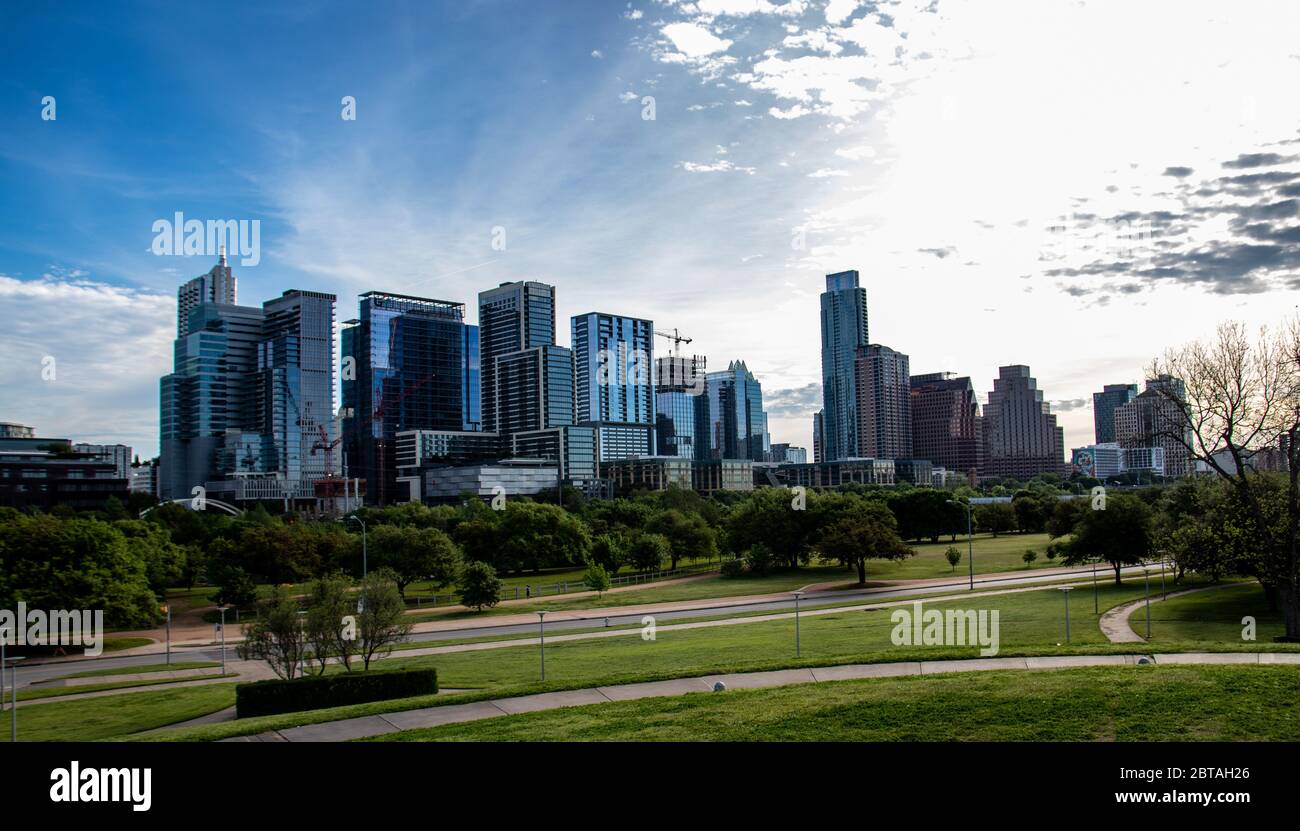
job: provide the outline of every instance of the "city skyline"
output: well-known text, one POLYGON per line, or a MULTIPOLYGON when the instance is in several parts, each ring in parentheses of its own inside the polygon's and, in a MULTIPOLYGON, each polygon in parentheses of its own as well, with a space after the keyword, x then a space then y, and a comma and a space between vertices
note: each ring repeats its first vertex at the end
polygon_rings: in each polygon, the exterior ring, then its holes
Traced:
POLYGON ((1115 5, 1011 4, 991 10, 963 4, 702 2, 565 5, 562 9, 411 7, 406 23, 358 33, 339 6, 295 14, 238 8, 174 22, 144 6, 105 20, 88 6, 71 25, 45 26, 42 9, 14 11, 16 22, 50 33, 43 43, 8 40, 0 172, 11 185, 0 198, 0 318, 12 346, 0 359, 0 417, 81 441, 131 444, 145 456, 158 446, 157 379, 169 371, 178 286, 211 268, 216 255, 155 256, 153 223, 175 216, 260 221, 263 250, 255 266, 231 257, 244 304, 259 305, 290 288, 335 293, 350 318, 352 297, 373 289, 473 303, 478 292, 503 282, 532 279, 558 286, 557 320, 595 308, 644 318, 696 338, 696 350, 719 361, 744 360, 762 381, 772 440, 812 449, 811 416, 820 406, 817 301, 825 274, 857 268, 873 309, 871 339, 909 354, 912 372, 969 375, 983 404, 1001 365, 1029 364, 1073 448, 1093 443, 1092 395, 1108 384, 1143 384, 1145 364, 1165 348, 1208 334, 1221 318, 1272 324, 1298 300, 1295 230, 1300 118, 1300 49, 1286 39, 1298 11, 1280 4, 1263 14, 1190 3, 1123 9, 1124 28, 1114 31, 1115 5), (351 44, 377 63, 318 66, 308 56, 328 44, 351 44), (238 40, 247 63, 204 58, 213 43, 238 40), (105 50, 132 55, 132 62, 107 69, 95 58, 105 50), (58 120, 41 120, 43 96, 57 98, 58 120), (355 96, 356 122, 339 118, 342 97, 355 96), (1025 18, 1035 22, 1036 40, 1012 34, 1025 18), (41 377, 45 357, 57 360, 56 380, 41 377), (1092 48, 1101 33, 1117 41, 1113 50, 1092 48))

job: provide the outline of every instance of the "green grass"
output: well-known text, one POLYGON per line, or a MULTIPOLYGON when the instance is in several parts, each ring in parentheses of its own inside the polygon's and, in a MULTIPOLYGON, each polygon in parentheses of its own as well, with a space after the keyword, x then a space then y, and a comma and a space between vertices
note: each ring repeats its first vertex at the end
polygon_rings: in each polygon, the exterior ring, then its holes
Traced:
MULTIPOLYGON (((199 717, 234 705, 234 683, 124 694, 73 701, 46 703, 18 708, 18 741, 90 741, 123 737, 142 731, 199 717)), ((8 729, 0 731, 0 740, 9 741, 8 729)))
MULTIPOLYGON (((18 693, 18 701, 36 700, 75 695, 86 693, 166 684, 215 679, 225 677, 236 677, 238 673, 228 673, 224 676, 219 673, 213 673, 179 679, 168 678, 152 679, 142 679, 82 685, 70 687, 40 688, 23 690, 18 693)), ((3 699, 7 702, 11 700, 11 695, 6 691, 3 699)))
POLYGON ((1300 675, 1293 668, 1270 666, 1134 666, 1039 671, 1003 671, 832 682, 592 705, 395 733, 374 740, 383 741, 1198 741, 1293 741, 1300 732, 1300 710, 1282 703, 1300 701, 1300 675))
MULTIPOLYGON (((408 618, 415 622, 527 613, 538 611, 572 611, 638 604, 679 602, 793 591, 810 584, 830 582, 856 586, 856 574, 839 565, 819 563, 793 570, 777 570, 765 576, 729 578, 711 574, 700 579, 669 585, 651 585, 641 589, 595 596, 503 605, 477 612, 415 613, 408 618)), ((913 546, 918 555, 901 562, 869 560, 867 564, 867 581, 954 577, 967 573, 967 544, 962 537, 955 543, 922 544, 913 546), (950 544, 961 549, 963 558, 955 572, 943 557, 950 544)), ((1062 566, 1059 561, 1048 561, 1042 553, 1050 539, 1045 533, 994 537, 976 535, 974 542, 976 575, 1062 566), (1039 551, 1041 557, 1031 568, 1020 559, 1028 547, 1039 551)))
POLYGON ((143 637, 106 637, 103 642, 103 652, 110 652, 120 651, 149 645, 155 642, 152 639, 143 637))
MULTIPOLYGON (((1285 635, 1285 625, 1280 611, 1269 612, 1260 584, 1249 581, 1151 604, 1152 644, 1161 644, 1170 640, 1188 643, 1205 642, 1238 642, 1248 644, 1253 642, 1243 640, 1242 617, 1251 616, 1256 620, 1256 643, 1270 643, 1274 636, 1285 635)), ((1129 624, 1135 633, 1145 634, 1146 610, 1139 606, 1129 617, 1129 624)))
POLYGON ((56 677, 48 680, 60 680, 115 675, 171 671, 214 667, 220 666, 220 662, 204 661, 192 661, 190 662, 173 662, 170 666, 164 663, 108 669, 89 670, 56 677))

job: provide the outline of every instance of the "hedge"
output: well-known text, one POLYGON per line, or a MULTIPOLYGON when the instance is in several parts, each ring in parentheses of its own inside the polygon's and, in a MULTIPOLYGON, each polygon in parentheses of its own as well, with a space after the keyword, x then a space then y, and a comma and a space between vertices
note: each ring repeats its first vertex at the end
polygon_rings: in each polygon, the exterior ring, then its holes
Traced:
POLYGON ((241 718, 317 709, 437 693, 438 689, 436 669, 425 669, 336 673, 303 677, 291 680, 275 679, 236 685, 236 717, 241 718))

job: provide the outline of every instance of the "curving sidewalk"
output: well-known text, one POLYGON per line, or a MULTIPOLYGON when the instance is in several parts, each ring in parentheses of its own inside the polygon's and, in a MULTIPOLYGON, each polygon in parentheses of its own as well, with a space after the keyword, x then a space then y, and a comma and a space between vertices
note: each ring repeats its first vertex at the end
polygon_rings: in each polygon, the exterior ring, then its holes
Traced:
MULTIPOLYGON (((1103 614, 1099 620, 1099 628, 1111 643, 1145 643, 1146 639, 1133 631, 1128 622, 1129 616, 1147 602, 1145 598, 1112 608, 1103 614)), ((1154 603, 1199 592, 1224 588, 1241 584, 1231 583, 1222 583, 1174 592, 1160 597, 1151 597, 1149 602, 1154 603)))
POLYGON ((999 670, 1043 670, 1095 666, 1136 665, 1140 660, 1158 664, 1300 664, 1300 653, 1174 653, 1154 656, 1124 655, 1071 655, 846 665, 705 676, 562 691, 432 707, 313 724, 221 740, 228 742, 315 742, 348 741, 401 731, 574 706, 708 692, 720 681, 728 689, 754 689, 843 680, 999 670))

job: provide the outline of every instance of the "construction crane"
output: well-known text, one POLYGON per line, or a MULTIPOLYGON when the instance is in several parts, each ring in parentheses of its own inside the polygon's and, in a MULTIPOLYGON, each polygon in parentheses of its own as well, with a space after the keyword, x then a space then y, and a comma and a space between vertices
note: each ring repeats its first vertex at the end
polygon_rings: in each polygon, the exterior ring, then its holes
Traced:
POLYGON ((674 355, 680 351, 680 344, 685 343, 690 344, 694 339, 685 336, 681 336, 678 329, 674 328, 671 333, 655 330, 654 334, 673 341, 674 343, 674 355))

